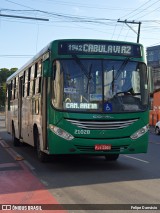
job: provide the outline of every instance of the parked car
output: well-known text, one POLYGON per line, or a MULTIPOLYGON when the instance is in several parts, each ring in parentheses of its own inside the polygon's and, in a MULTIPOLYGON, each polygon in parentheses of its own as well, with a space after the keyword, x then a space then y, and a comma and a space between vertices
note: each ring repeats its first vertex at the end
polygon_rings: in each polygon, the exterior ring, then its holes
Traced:
POLYGON ((155 133, 158 135, 160 135, 160 121, 158 121, 155 126, 155 133))

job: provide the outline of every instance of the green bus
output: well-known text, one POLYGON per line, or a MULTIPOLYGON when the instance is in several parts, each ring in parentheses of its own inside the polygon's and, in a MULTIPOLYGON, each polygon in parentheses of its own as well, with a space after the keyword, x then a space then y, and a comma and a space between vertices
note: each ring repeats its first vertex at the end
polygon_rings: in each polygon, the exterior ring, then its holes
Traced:
POLYGON ((70 39, 53 41, 43 49, 21 68, 7 79, 6 118, 7 131, 11 134, 14 145, 18 146, 22 141, 36 147, 38 159, 45 162, 47 155, 76 154, 81 154, 105 156, 106 160, 117 160, 120 154, 125 154, 146 153, 148 144, 149 102, 148 75, 144 49, 142 45, 138 43, 108 40, 70 39))

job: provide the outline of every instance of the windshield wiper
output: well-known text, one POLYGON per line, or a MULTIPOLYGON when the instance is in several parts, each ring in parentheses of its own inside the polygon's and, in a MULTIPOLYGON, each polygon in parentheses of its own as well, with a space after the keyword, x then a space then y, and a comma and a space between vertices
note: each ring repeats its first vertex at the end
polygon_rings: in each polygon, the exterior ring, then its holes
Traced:
POLYGON ((87 83, 87 87, 86 92, 88 92, 89 84, 92 77, 91 75, 92 67, 92 63, 89 69, 89 75, 88 73, 89 77, 87 83))
POLYGON ((128 57, 123 61, 123 62, 117 71, 117 73, 114 79, 112 80, 116 80, 119 76, 122 70, 124 70, 124 69, 130 60, 132 58, 128 57))
POLYGON ((122 63, 118 69, 117 72, 116 76, 114 78, 114 70, 115 72, 114 67, 113 65, 113 74, 112 87, 112 91, 113 93, 114 89, 115 80, 117 80, 119 76, 120 75, 122 70, 124 70, 124 69, 129 61, 130 61, 131 58, 129 57, 127 57, 122 63))
POLYGON ((77 56, 78 55, 72 55, 72 56, 75 60, 76 62, 79 66, 87 78, 88 79, 90 79, 91 78, 89 74, 88 75, 88 70, 86 68, 77 56))
POLYGON ((88 70, 86 68, 77 56, 78 55, 72 55, 72 56, 75 60, 78 65, 81 69, 86 77, 87 77, 88 81, 87 80, 87 85, 86 94, 88 92, 89 84, 90 81, 92 77, 91 77, 92 63, 89 69, 89 73, 88 70))

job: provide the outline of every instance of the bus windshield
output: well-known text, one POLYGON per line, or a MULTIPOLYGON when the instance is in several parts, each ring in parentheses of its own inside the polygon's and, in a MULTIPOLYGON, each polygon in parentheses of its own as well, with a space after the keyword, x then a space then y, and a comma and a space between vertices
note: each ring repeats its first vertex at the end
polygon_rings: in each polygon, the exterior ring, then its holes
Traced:
POLYGON ((70 111, 74 111, 91 112, 102 113, 106 112, 111 113, 119 113, 139 111, 143 111, 147 109, 148 105, 147 71, 146 65, 142 62, 132 61, 127 57, 126 60, 90 59, 82 59, 73 57, 72 59, 65 59, 55 60, 53 63, 53 71, 51 92, 52 96, 52 103, 54 107, 61 110, 70 111))

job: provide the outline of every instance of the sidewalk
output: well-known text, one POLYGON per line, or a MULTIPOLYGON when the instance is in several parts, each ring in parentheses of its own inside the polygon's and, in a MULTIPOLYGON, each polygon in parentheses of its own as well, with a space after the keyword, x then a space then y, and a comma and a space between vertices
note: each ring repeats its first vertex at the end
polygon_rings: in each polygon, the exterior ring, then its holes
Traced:
POLYGON ((39 204, 58 204, 58 203, 51 194, 31 171, 24 162, 22 157, 15 152, 12 148, 8 146, 6 142, 0 137, 0 212, 13 212, 10 209, 14 212, 20 212, 19 210, 27 210, 30 209, 28 212, 52 212, 57 213, 61 212, 62 213, 67 212, 63 210, 54 210, 49 211, 45 209, 39 204), (35 211, 31 210, 32 208, 39 209, 35 211), (13 206, 16 204, 18 207, 13 206), (16 208, 20 208, 17 211, 16 208))

